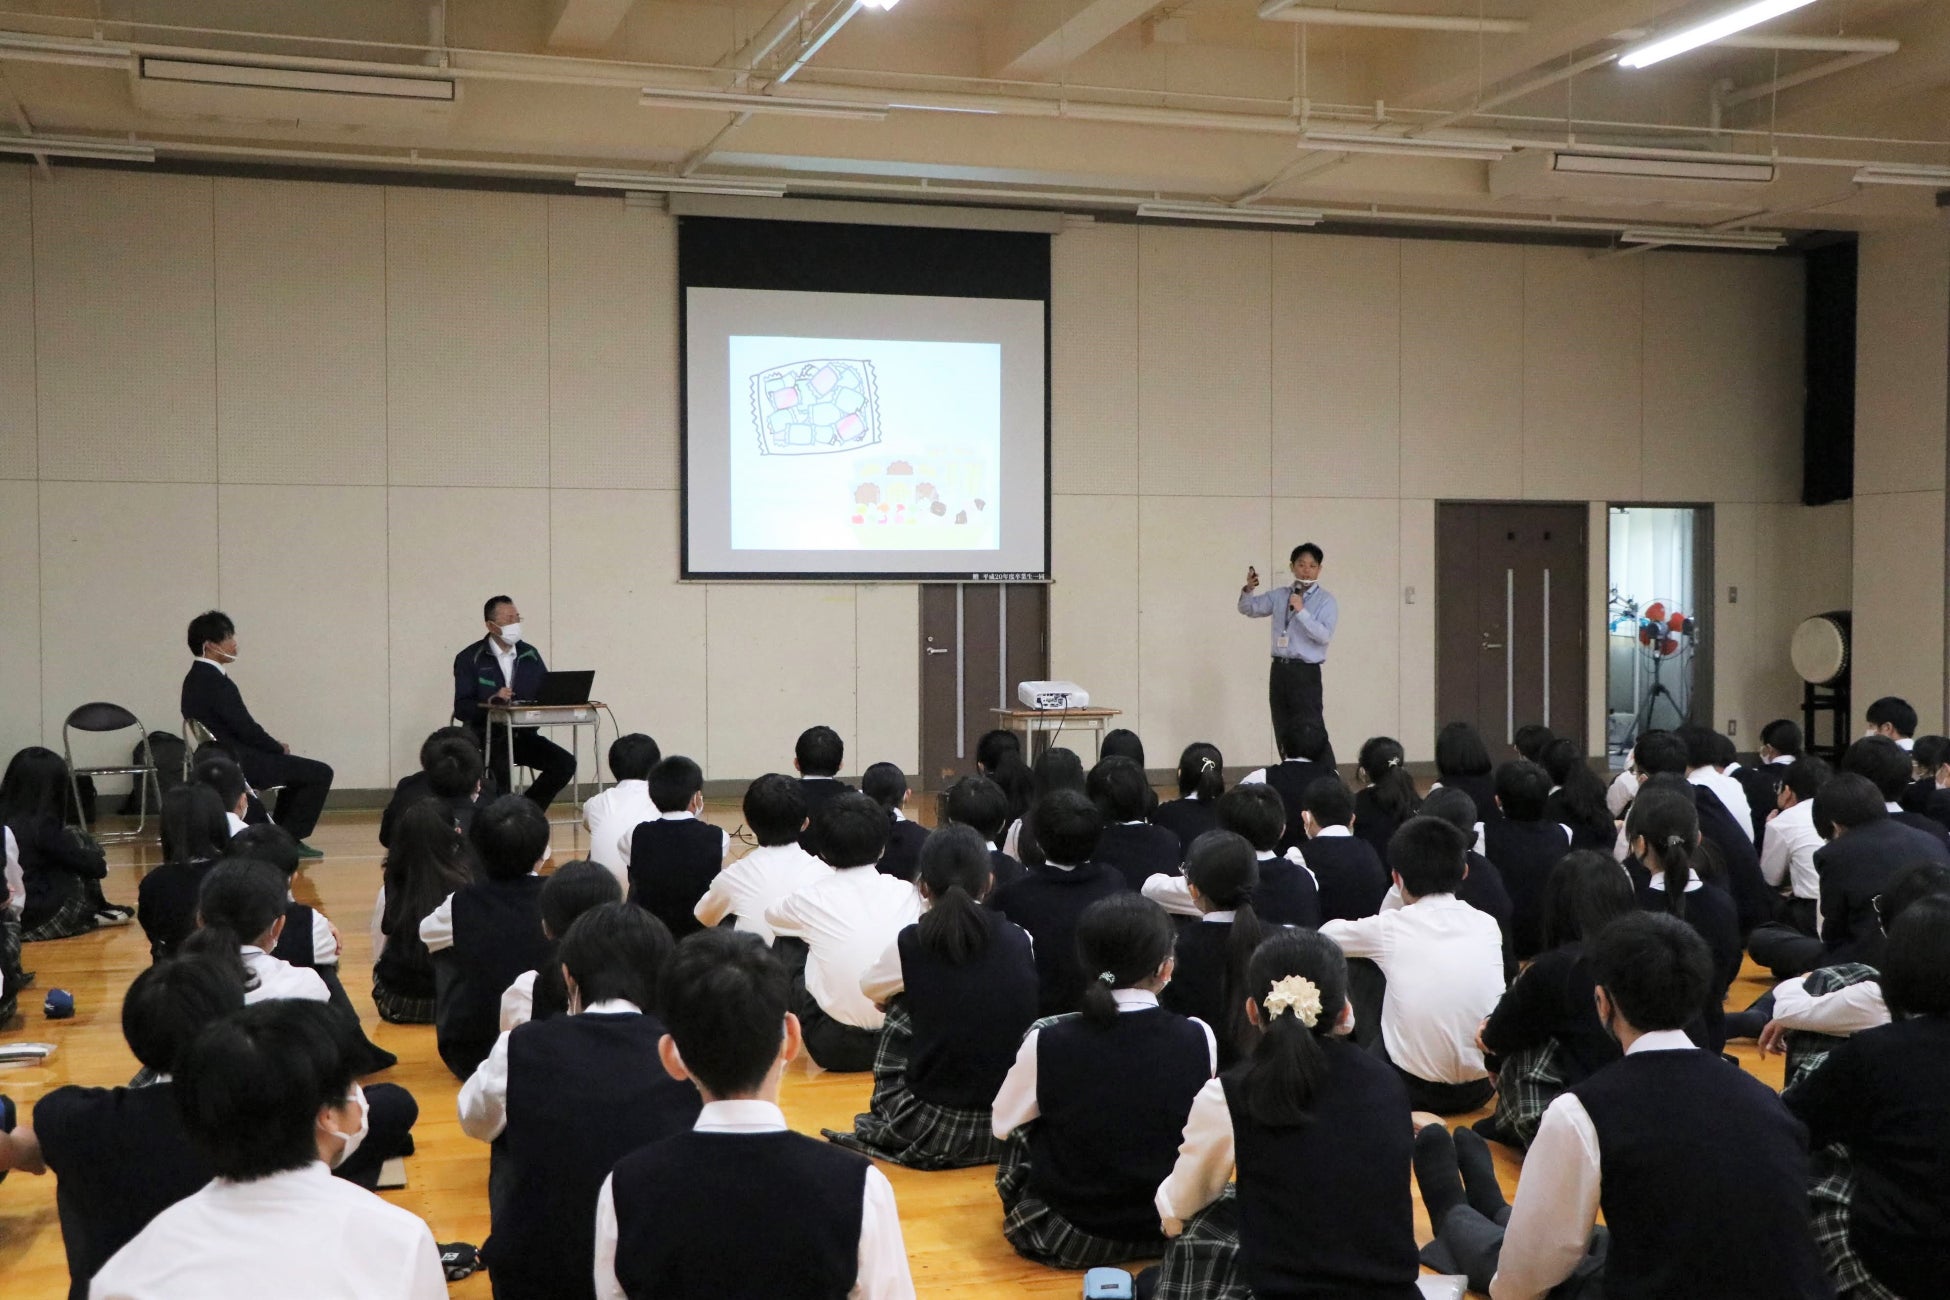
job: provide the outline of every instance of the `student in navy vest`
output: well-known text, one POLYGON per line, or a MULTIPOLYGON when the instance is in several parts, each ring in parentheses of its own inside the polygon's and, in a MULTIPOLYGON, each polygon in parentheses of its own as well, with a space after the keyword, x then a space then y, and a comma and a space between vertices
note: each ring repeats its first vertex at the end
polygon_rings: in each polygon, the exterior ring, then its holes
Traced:
POLYGON ((419 935, 432 958, 436 976, 436 1044, 442 1060, 459 1080, 469 1077, 491 1048, 498 1033, 498 1005, 502 993, 520 972, 539 968, 547 956, 548 943, 540 922, 540 894, 545 881, 536 873, 549 856, 549 824, 539 806, 521 796, 504 795, 477 815, 469 837, 482 878, 455 891, 420 923, 419 935))
POLYGON ((1193 843, 1184 869, 1188 890, 1201 916, 1179 929, 1172 980, 1159 995, 1161 1007, 1200 1020, 1218 1033, 1220 1070, 1231 1067, 1250 1046, 1253 1036, 1244 1011, 1247 965, 1260 942, 1271 931, 1263 925, 1253 906, 1260 878, 1253 846, 1238 834, 1224 829, 1205 834, 1193 843))
MULTIPOLYGON (((535 699, 547 670, 539 649, 525 640, 519 610, 509 595, 497 595, 484 602, 483 614, 486 636, 458 651, 453 662, 453 715, 483 748, 500 791, 513 790, 507 737, 499 731, 489 745, 485 706, 535 699)), ((542 737, 537 727, 515 728, 513 743, 513 762, 534 770, 537 777, 524 796, 545 810, 574 776, 577 761, 571 752, 542 737)))
POLYGON ((437 983, 433 959, 419 933, 422 922, 456 892, 475 880, 476 863, 464 833, 443 801, 430 796, 405 809, 396 820, 384 863, 382 888, 375 909, 375 956, 371 994, 380 1017, 390 1023, 435 1024, 437 983))
POLYGON ((1906 809, 1901 800, 1909 791, 1912 768, 1910 755, 1884 736, 1869 736, 1853 742, 1843 754, 1839 770, 1863 775, 1875 786, 1882 797, 1890 820, 1950 846, 1950 835, 1939 822, 1925 813, 1906 809))
POLYGON ((1318 581, 1325 553, 1313 542, 1303 542, 1290 552, 1291 583, 1259 594, 1260 577, 1252 567, 1237 600, 1238 613, 1253 618, 1271 618, 1272 655, 1269 683, 1269 706, 1274 736, 1279 737, 1295 722, 1309 722, 1324 727, 1322 672, 1338 623, 1338 602, 1318 581))
POLYGON ((640 823, 631 838, 626 864, 632 901, 663 921, 674 937, 681 938, 701 928, 693 913, 727 859, 730 841, 727 832, 699 818, 704 806, 701 767, 684 755, 670 755, 652 767, 648 783, 651 799, 660 814, 656 820, 640 823))
POLYGON ((540 894, 542 930, 549 943, 538 968, 520 973, 500 995, 498 1015, 499 1028, 503 1034, 517 1026, 569 1013, 570 993, 562 972, 561 946, 564 937, 580 916, 603 905, 625 902, 621 889, 608 869, 590 860, 575 860, 559 865, 546 879, 540 894))
POLYGON ((437 729, 423 741, 419 754, 420 770, 401 778, 380 818, 379 841, 383 849, 391 846, 391 836, 401 814, 424 798, 438 799, 464 834, 478 808, 492 802, 502 791, 493 774, 487 772, 478 737, 464 727, 450 726, 437 729))
POLYGON ((655 1014, 661 968, 675 946, 666 927, 643 909, 612 901, 582 914, 562 937, 558 963, 568 991, 567 1014, 530 1021, 500 1035, 491 1052, 459 1092, 460 1128, 470 1136, 496 1145, 496 1171, 491 1187, 493 1230, 481 1250, 498 1300, 592 1296, 596 1196, 618 1160, 652 1142, 690 1130, 702 1109, 696 1089, 663 1071, 657 1049, 667 1030, 655 1014))
POLYGON ((782 1073, 801 1048, 800 1024, 788 1009, 789 983, 784 969, 755 936, 714 928, 682 940, 661 977, 665 1034, 658 1046, 664 1068, 674 1078, 695 1083, 704 1106, 692 1130, 653 1143, 620 1160, 597 1196, 594 1266, 596 1300, 718 1300, 722 1297, 793 1297, 803 1300, 910 1300, 914 1293, 892 1187, 873 1163, 855 1153, 791 1132, 778 1105, 782 1073))
POLYGON ((887 847, 876 867, 880 872, 910 882, 916 878, 921 850, 929 835, 927 828, 907 818, 904 809, 911 794, 906 776, 896 764, 883 762, 871 765, 862 775, 861 790, 883 808, 889 817, 890 829, 887 847))
POLYGON ((1102 816, 1084 795, 1063 789, 1044 797, 1031 812, 1035 823, 1034 839, 1046 856, 1021 879, 998 890, 992 903, 996 910, 1029 933, 1035 943, 1042 1015, 1061 1014, 1075 1007, 1089 979, 1079 961, 1075 947, 1078 919, 1092 903, 1127 888, 1122 875, 1097 864, 1093 858, 1102 829, 1102 816))
MULTIPOLYGON (((855 788, 840 779, 837 774, 844 762, 844 743, 838 733, 828 726, 817 725, 803 731, 795 743, 794 769, 799 772, 809 816, 815 818, 818 810, 828 801, 855 788)), ((816 827, 811 824, 801 838, 802 846, 817 857, 816 827)))
POLYGON ((928 908, 861 977, 862 992, 887 1011, 874 1067, 875 1083, 868 1113, 857 1115, 851 1132, 824 1131, 829 1139, 865 1154, 920 1169, 945 1169, 995 1163, 1001 1151, 993 1133, 991 1105, 1024 1034, 1037 1015, 1038 983, 1028 934, 981 903, 992 885, 989 847, 977 831, 950 824, 933 833, 922 850, 918 886, 928 908))
POLYGON ((1032 799, 1028 812, 1009 829, 1002 847, 1029 867, 1045 860, 1036 839, 1034 817, 1035 806, 1052 794, 1061 791, 1087 795, 1088 780, 1079 755, 1068 748, 1052 745, 1037 756, 1030 770, 1032 799))
POLYGON ((170 789, 163 795, 160 818, 160 837, 163 863, 146 871, 138 885, 137 919, 149 941, 151 961, 166 960, 196 927, 196 900, 203 878, 228 849, 231 837, 221 797, 208 785, 190 781, 170 789))
POLYGON ((1610 852, 1616 843, 1617 826, 1606 804, 1604 783, 1590 767, 1578 743, 1567 738, 1558 738, 1545 748, 1542 764, 1552 783, 1545 820, 1563 825, 1570 831, 1573 848, 1610 852))
POLYGON ((1321 918, 1353 920, 1376 914, 1390 885, 1388 871, 1366 839, 1360 837, 1353 797, 1339 780, 1313 782, 1303 800, 1303 829, 1306 837, 1299 854, 1318 885, 1321 918))
POLYGON ((1223 757, 1217 747, 1205 742, 1193 742, 1182 751, 1176 770, 1176 786, 1179 797, 1159 804, 1151 813, 1152 823, 1177 835, 1182 847, 1186 847, 1201 834, 1218 827, 1217 803, 1226 790, 1223 757))
MULTIPOLYGON (((1695 780, 1687 741, 1673 732, 1647 732, 1634 744, 1633 769, 1643 784, 1657 777, 1674 777, 1684 782, 1694 801, 1699 833, 1712 848, 1718 864, 1712 868, 1713 876, 1735 905, 1737 930, 1742 939, 1758 926, 1772 919, 1780 899, 1767 886, 1760 871, 1758 854, 1749 831, 1710 787, 1695 780)), ((1643 887, 1642 873, 1634 876, 1643 887)))
POLYGON ((1174 833, 1146 821, 1152 790, 1141 768, 1131 758, 1111 757, 1101 760, 1087 777, 1086 792, 1098 808, 1105 822, 1094 856, 1098 862, 1121 873, 1131 889, 1139 889, 1152 874, 1175 872, 1183 859, 1184 848, 1174 833))
POLYGON ((1700 1020, 1691 1027, 1701 1046, 1717 1053, 1724 1044, 1724 1003, 1727 991, 1740 968, 1741 950, 1735 905, 1723 889, 1702 875, 1709 867, 1692 787, 1675 776, 1665 775, 1646 781, 1635 797, 1625 822, 1628 847, 1645 878, 1635 886, 1641 909, 1672 916, 1688 924, 1705 942, 1712 957, 1712 982, 1700 1007, 1700 1020))
POLYGON ((1250 1057, 1202 1086, 1193 1101, 1175 1165, 1154 1198, 1163 1229, 1170 1240, 1153 1300, 1202 1300, 1215 1295, 1363 1297, 1375 1300, 1415 1300, 1419 1273, 1408 1184, 1412 1134, 1407 1091, 1387 1065, 1350 1043, 1345 959, 1335 945, 1312 931, 1284 931, 1262 942, 1252 955, 1241 1002, 1253 1036, 1250 1057), (1236 1167, 1236 1190, 1226 1186, 1236 1167))
POLYGON ((1527 961, 1543 949, 1542 926, 1545 887, 1553 868, 1573 846, 1569 828, 1547 820, 1550 783, 1548 773, 1534 761, 1518 760, 1499 765, 1493 777, 1497 814, 1483 821, 1481 851, 1498 871, 1511 900, 1514 955, 1519 961, 1527 961))
POLYGON ((1432 789, 1458 789, 1468 794, 1475 806, 1478 821, 1488 821, 1495 814, 1493 764, 1480 732, 1470 723, 1457 721, 1446 724, 1438 733, 1435 754, 1438 778, 1432 789))
POLYGON ((1341 780, 1333 762, 1326 731, 1318 722, 1301 721, 1290 723, 1279 735, 1281 763, 1248 773, 1239 784, 1265 783, 1278 792, 1287 811, 1287 830, 1282 849, 1296 847, 1303 843, 1302 816, 1306 792, 1319 780, 1341 780))
POLYGON ((1385 856, 1388 840, 1400 824, 1417 813, 1422 800, 1414 779, 1407 769, 1405 751, 1398 741, 1390 737, 1376 736, 1364 742, 1357 760, 1359 787, 1354 795, 1352 826, 1355 835, 1369 844, 1380 863, 1385 856))
POLYGON ((1161 1008, 1158 995, 1173 978, 1175 927, 1162 907, 1125 890, 1089 906, 1076 926, 1075 943, 1092 974, 1079 1011, 1040 1020, 1026 1035, 993 1105, 994 1135, 1006 1143, 995 1181, 1005 1213, 1003 1234, 1021 1256, 1053 1267, 1081 1269, 1159 1255, 1163 1244, 1152 1195, 1170 1171, 1193 1097, 1216 1070, 1218 1047, 1211 1027, 1161 1008))
MULTIPOLYGON (((1258 880, 1254 895, 1254 911, 1267 924, 1317 927, 1321 919, 1321 903, 1315 874, 1301 861, 1298 850, 1276 851, 1284 836, 1284 807, 1276 792, 1262 783, 1234 787, 1218 800, 1219 829, 1242 837, 1254 850, 1258 880)), ((1204 914, 1184 873, 1155 874, 1145 881, 1141 892, 1175 916, 1199 920, 1204 914)))
POLYGON ((1692 1295, 1739 1300, 1815 1300, 1832 1294, 1816 1251, 1806 1194, 1809 1134, 1770 1088, 1694 1044, 1684 1032, 1715 980, 1712 956, 1693 929, 1675 917, 1643 913, 1615 920, 1589 942, 1597 1014, 1623 1048, 1623 1059, 1599 1071, 1550 1105, 1527 1157, 1490 1291, 1495 1300, 1525 1300, 1550 1293, 1585 1257, 1593 1224, 1601 1211, 1610 1233, 1603 1292, 1611 1300, 1692 1295))
MULTIPOLYGON (((1126 728, 1114 728, 1104 734, 1099 746, 1098 759, 1125 758, 1135 763, 1141 773, 1147 772, 1145 751, 1141 738, 1133 730, 1126 728)), ((1146 799, 1145 817, 1147 821, 1160 803, 1147 778, 1145 785, 1146 799)))
POLYGON ((989 845, 994 890, 999 890, 1026 875, 1023 864, 1002 850, 1000 842, 1005 832, 1009 810, 1007 795, 999 785, 986 776, 977 774, 958 779, 942 792, 938 802, 939 822, 960 824, 973 828, 989 845))
POLYGON ((241 767, 253 788, 281 787, 274 819, 300 840, 302 857, 323 857, 323 852, 303 843, 315 827, 332 784, 333 770, 322 762, 293 755, 289 745, 274 738, 253 718, 229 672, 240 656, 235 627, 229 616, 213 609, 190 620, 186 638, 193 660, 180 689, 181 716, 198 721, 241 767))

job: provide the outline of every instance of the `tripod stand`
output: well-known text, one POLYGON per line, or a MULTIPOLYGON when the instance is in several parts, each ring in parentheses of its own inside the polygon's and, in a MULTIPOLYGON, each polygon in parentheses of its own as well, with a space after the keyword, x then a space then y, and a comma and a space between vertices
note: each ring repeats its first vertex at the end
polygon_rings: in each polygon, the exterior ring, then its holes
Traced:
POLYGON ((1687 712, 1680 707, 1677 697, 1661 680, 1663 665, 1672 656, 1656 655, 1652 657, 1653 670, 1652 683, 1635 717, 1627 738, 1628 745, 1649 728, 1656 703, 1664 698, 1681 723, 1689 721, 1687 712))

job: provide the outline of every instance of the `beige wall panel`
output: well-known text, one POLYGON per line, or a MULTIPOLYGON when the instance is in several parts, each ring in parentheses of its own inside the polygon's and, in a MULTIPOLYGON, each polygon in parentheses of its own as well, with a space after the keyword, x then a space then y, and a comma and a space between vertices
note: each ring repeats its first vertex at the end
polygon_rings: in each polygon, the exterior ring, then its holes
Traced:
POLYGON ((1707 629, 1714 656, 1714 716, 1709 721, 1716 730, 1727 731, 1731 723, 1736 741, 1753 740, 1758 727, 1774 715, 1755 718, 1766 696, 1761 680, 1765 674, 1759 646, 1759 603, 1753 598, 1759 587, 1759 536, 1764 508, 1753 504, 1721 502, 1713 510, 1713 589, 1711 602, 1696 601, 1714 619, 1707 629), (1729 589, 1737 587, 1742 595, 1737 604, 1731 601, 1729 589))
POLYGON ((1330 557, 1321 579, 1339 603, 1339 622, 1323 674, 1325 717, 1339 760, 1353 762, 1362 742, 1374 735, 1397 735, 1400 726, 1401 584, 1399 580, 1400 510, 1397 500, 1275 498, 1273 505, 1273 533, 1276 551, 1285 538, 1314 540, 1330 557))
POLYGON ((1132 493, 1138 488, 1139 374, 1139 228, 1131 225, 1102 225, 1065 231, 1052 241, 1051 364, 1051 491, 1061 493, 1132 493))
POLYGON ((37 472, 32 204, 28 167, 20 166, 0 167, 0 394, 6 394, 0 405, 0 479, 33 479, 37 472))
POLYGON ((1607 628, 1609 608, 1609 510, 1605 500, 1587 502, 1587 561, 1586 666, 1587 715, 1585 727, 1586 753, 1592 756, 1603 755, 1607 743, 1608 637, 1607 628))
POLYGON ((1140 486, 1145 493, 1217 496, 1264 491, 1270 475, 1270 236, 1264 233, 1187 230, 1147 226, 1140 229, 1139 364, 1135 379, 1140 399, 1140 486))
POLYGON ((388 492, 388 589, 390 645, 391 776, 395 779, 418 769, 418 748, 430 731, 447 723, 453 706, 452 658, 463 647, 484 637, 481 603, 494 594, 509 594, 521 612, 525 638, 537 646, 549 664, 568 666, 554 647, 558 625, 552 615, 549 510, 549 493, 539 489, 454 489, 395 487, 388 492))
POLYGON ((385 484, 386 478, 386 301, 384 191, 379 187, 261 180, 216 180, 217 399, 220 478, 227 483, 385 484))
MULTIPOLYGON (((1123 710, 1119 723, 1143 734, 1143 718, 1140 706, 1139 567, 1135 562, 1140 500, 1135 496, 1058 496, 1052 499, 1052 533, 1056 580, 1050 589, 1050 669, 1053 679, 1077 681, 1091 693, 1093 703, 1123 710)), ((1147 762, 1154 767, 1170 766, 1163 751, 1147 751, 1147 762)))
MULTIPOLYGON (((388 626, 386 495, 384 487, 225 485, 218 489, 219 606, 238 624, 241 662, 238 671, 254 715, 270 732, 296 752, 331 764, 338 789, 373 789, 389 785, 387 656, 383 653, 337 653, 332 647, 345 645, 338 629, 382 629, 388 626), (292 582, 294 563, 310 570, 306 582, 292 582)), ((358 644, 383 648, 383 643, 360 634, 358 644)))
POLYGON ((919 737, 920 665, 919 590, 914 585, 883 584, 856 586, 855 724, 847 738, 853 770, 862 771, 873 762, 896 762, 912 779, 920 774, 919 737))
MULTIPOLYGON (((58 747, 62 720, 76 705, 106 699, 133 710, 148 728, 175 732, 180 727, 180 686, 190 661, 182 636, 190 619, 218 603, 215 485, 47 482, 40 485, 40 561, 43 733, 58 747)), ((245 663, 237 679, 247 702, 263 717, 270 716, 263 675, 245 663)))
POLYGON ((216 473, 211 179, 57 168, 54 180, 34 182, 34 242, 40 474, 45 478, 159 482, 214 482, 216 473))
POLYGON ((1921 538, 1934 537, 1944 517, 1945 495, 1938 490, 1856 496, 1853 506, 1853 644, 1852 699, 1857 725, 1870 701, 1885 695, 1900 695, 1916 708, 1922 733, 1943 731, 1945 723, 1942 593, 1944 589, 1944 552, 1921 538))
POLYGON ((0 481, 0 609, 5 611, 6 634, 3 642, 9 665, 9 690, 0 693, 0 753, 10 755, 22 747, 43 742, 41 674, 42 653, 40 583, 38 485, 32 481, 0 481))
MULTIPOLYGON (((1758 728, 1776 717, 1800 718, 1801 685, 1787 654, 1794 628, 1812 614, 1851 607, 1852 505, 1845 502, 1812 508, 1782 503, 1762 506, 1758 517, 1757 570, 1752 597, 1754 605, 1754 734, 1738 737, 1744 749, 1758 744, 1758 728)), ((1751 598, 1743 588, 1742 603, 1751 598)))
POLYGON ((548 483, 548 200, 537 195, 390 187, 386 192, 389 472, 394 485, 543 487, 548 483))
POLYGON ((1555 500, 1636 499, 1640 472, 1643 258, 1596 260, 1584 248, 1528 247, 1524 249, 1524 343, 1523 494, 1529 498, 1555 500))
POLYGON ((1945 461, 1946 349, 1950 349, 1950 234, 1935 222, 1918 228, 1863 235, 1859 246, 1858 335, 1856 394, 1855 492, 1865 494, 1908 490, 1941 475, 1945 461))
MULTIPOLYGON (((1266 693, 1271 634, 1265 621, 1240 617, 1234 608, 1248 562, 1258 565, 1264 581, 1277 582, 1283 570, 1271 561, 1269 497, 1146 497, 1140 499, 1138 532, 1140 699, 1147 753, 1175 757, 1187 742, 1205 740, 1220 746, 1229 766, 1257 767, 1275 756, 1266 693)), ((1127 635, 1128 629, 1108 625, 1101 635, 1127 635)))
MULTIPOLYGON (((678 583, 678 494, 674 491, 555 490, 551 494, 549 545, 554 636, 542 649, 552 667, 596 670, 595 696, 609 704, 621 731, 651 734, 666 753, 686 753, 703 762, 706 752, 705 655, 706 589, 678 583)), ((605 727, 602 749, 613 738, 605 727)))
POLYGON ((712 780, 747 780, 769 771, 792 772, 794 740, 807 727, 821 723, 839 730, 847 748, 843 773, 856 778, 866 761, 851 728, 856 720, 856 646, 855 589, 849 585, 725 584, 708 588, 708 701, 710 753, 705 775, 712 780))
POLYGON ((555 487, 670 489, 680 487, 675 219, 659 212, 626 208, 617 197, 559 196, 548 198, 549 417, 552 482, 555 487))
POLYGON ((1398 561, 1403 603, 1400 612, 1401 640, 1399 673, 1400 729, 1396 735, 1411 762, 1432 762, 1437 723, 1435 715, 1435 501, 1427 499, 1405 499, 1400 502, 1400 542, 1398 561), (1414 588, 1413 604, 1408 602, 1408 588, 1414 588))
POLYGON ((1799 497, 1802 391, 1802 273, 1797 260, 1701 253, 1652 253, 1645 256, 1644 421, 1642 488, 1645 499, 1659 501, 1786 501, 1799 497))
POLYGON ((1502 498, 1522 495, 1524 336, 1523 249, 1517 246, 1409 239, 1401 248, 1402 384, 1401 494, 1451 498, 1502 498))
POLYGON ((1400 240, 1281 234, 1272 241, 1272 364, 1273 490, 1277 495, 1395 497, 1400 487, 1401 377, 1400 240))

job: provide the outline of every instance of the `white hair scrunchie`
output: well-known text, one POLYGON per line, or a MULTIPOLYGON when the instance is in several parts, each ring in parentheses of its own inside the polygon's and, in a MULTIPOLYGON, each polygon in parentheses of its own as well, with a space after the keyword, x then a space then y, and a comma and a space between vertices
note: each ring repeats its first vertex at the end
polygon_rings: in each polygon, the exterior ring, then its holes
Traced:
POLYGON ((1275 981, 1263 1004, 1269 1024, 1282 1013, 1291 1013, 1310 1030, 1316 1026, 1322 1011, 1320 991, 1314 983, 1302 975, 1290 975, 1275 981))

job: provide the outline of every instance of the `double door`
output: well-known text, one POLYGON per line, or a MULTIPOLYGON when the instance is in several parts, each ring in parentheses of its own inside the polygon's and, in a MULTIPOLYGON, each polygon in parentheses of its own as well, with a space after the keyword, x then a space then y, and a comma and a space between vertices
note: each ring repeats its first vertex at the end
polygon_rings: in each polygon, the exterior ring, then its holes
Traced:
POLYGON ((981 735, 996 726, 994 708, 1015 706, 1017 682, 1046 678, 1048 657, 1048 587, 1039 583, 934 583, 921 585, 920 649, 921 715, 921 782, 924 789, 935 790, 974 770, 974 749, 981 735))

